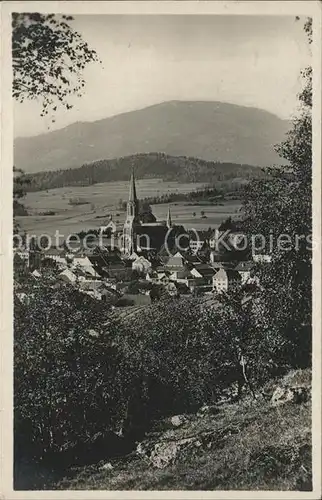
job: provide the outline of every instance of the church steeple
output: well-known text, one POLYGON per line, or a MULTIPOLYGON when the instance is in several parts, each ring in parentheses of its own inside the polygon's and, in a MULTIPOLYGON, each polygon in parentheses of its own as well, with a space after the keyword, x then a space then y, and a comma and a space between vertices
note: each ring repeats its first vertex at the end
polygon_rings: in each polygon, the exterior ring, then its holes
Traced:
POLYGON ((129 198, 129 202, 137 202, 136 188, 135 184, 134 169, 132 166, 131 178, 130 181, 129 198))
POLYGON ((130 177, 129 198, 127 204, 127 213, 123 231, 123 248, 125 255, 131 255, 132 252, 136 251, 136 228, 140 225, 139 216, 139 212, 138 201, 136 193, 135 179, 134 174, 134 170, 132 167, 131 179, 130 177))
POLYGON ((172 221, 170 209, 170 205, 168 208, 167 219, 167 227, 170 228, 172 227, 172 221))

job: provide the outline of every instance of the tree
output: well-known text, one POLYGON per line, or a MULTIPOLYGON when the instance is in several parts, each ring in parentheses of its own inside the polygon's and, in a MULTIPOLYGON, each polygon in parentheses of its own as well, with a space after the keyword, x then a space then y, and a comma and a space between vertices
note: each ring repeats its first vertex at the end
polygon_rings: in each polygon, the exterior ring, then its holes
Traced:
POLYGON ((156 218, 152 212, 152 208, 150 204, 147 202, 143 200, 139 202, 139 216, 142 222, 145 223, 151 223, 156 222, 156 218))
POLYGON ((95 51, 89 48, 88 44, 84 41, 79 33, 72 29, 68 23, 73 20, 72 16, 35 13, 12 13, 12 22, 13 96, 20 103, 27 99, 41 99, 43 106, 41 116, 48 115, 50 109, 55 111, 59 102, 69 110, 72 106, 67 99, 74 94, 81 96, 85 83, 82 72, 87 64, 94 61, 98 61, 98 57, 95 51))
POLYGON ((250 294, 245 287, 240 287, 219 295, 218 300, 222 307, 214 324, 218 336, 221 340, 221 344, 218 350, 223 359, 223 366, 226 366, 227 372, 226 376, 238 384, 238 396, 241 395, 242 388, 249 390, 255 398, 255 390, 268 380, 272 375, 276 375, 285 365, 283 353, 289 347, 284 337, 280 334, 271 329, 269 325, 262 321, 263 316, 262 303, 258 300, 259 294, 256 288, 250 294))
MULTIPOLYGON (((15 440, 16 460, 23 455, 40 459, 57 452, 61 453, 84 441, 102 429, 112 428, 117 409, 112 392, 112 381, 114 377, 113 351, 111 329, 106 325, 108 310, 106 304, 94 300, 69 285, 58 284, 49 277, 18 284, 21 290, 26 293, 27 301, 22 302, 15 292, 15 313, 14 344, 15 367, 14 376, 15 387, 14 396, 15 440)), ((77 459, 74 453, 73 460, 77 459)))
POLYGON ((20 228, 18 224, 15 219, 15 216, 24 216, 29 214, 25 207, 21 201, 26 195, 26 186, 30 184, 30 180, 25 175, 23 170, 13 167, 13 213, 14 219, 13 223, 14 227, 14 234, 18 233, 20 228))
MULTIPOLYGON (((260 277, 263 290, 262 297, 264 309, 263 314, 271 328, 284 333, 286 339, 291 340, 292 349, 289 349, 289 355, 296 366, 306 366, 310 362, 311 350, 311 311, 312 307, 311 292, 311 264, 312 198, 311 194, 312 178, 312 68, 307 68, 301 73, 304 80, 304 90, 299 94, 300 114, 293 120, 293 127, 288 133, 286 140, 276 147, 277 153, 286 160, 283 168, 270 168, 267 172, 268 179, 251 182, 245 189, 244 209, 246 217, 246 228, 250 234, 261 234, 268 242, 270 235, 273 239, 272 264, 261 269, 260 277), (284 235, 282 245, 280 235, 284 235)), ((310 18, 304 26, 311 42, 312 21, 310 18)))

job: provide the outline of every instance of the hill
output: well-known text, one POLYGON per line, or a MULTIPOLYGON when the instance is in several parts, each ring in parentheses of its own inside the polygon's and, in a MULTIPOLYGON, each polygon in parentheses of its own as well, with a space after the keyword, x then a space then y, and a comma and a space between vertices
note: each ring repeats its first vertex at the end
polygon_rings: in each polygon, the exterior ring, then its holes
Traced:
MULTIPOLYGON (((276 406, 259 395, 255 401, 248 396, 237 402, 227 401, 215 406, 205 406, 195 413, 171 417, 158 421, 131 453, 115 458, 107 457, 88 465, 70 467, 55 474, 42 466, 33 467, 29 465, 20 469, 17 483, 20 489, 37 488, 64 490, 250 490, 312 491, 311 400, 282 402, 276 406)), ((301 387, 310 392, 311 375, 310 370, 291 371, 281 379, 268 382, 264 393, 270 396, 276 388, 301 387)))
POLYGON ((72 186, 87 186, 99 183, 119 181, 128 181, 132 166, 135 166, 135 174, 138 179, 151 178, 161 178, 165 181, 176 181, 186 183, 204 183, 229 188, 247 181, 251 178, 263 175, 262 170, 250 165, 241 165, 229 163, 222 163, 210 162, 190 157, 175 157, 159 153, 133 155, 116 159, 95 161, 84 165, 79 168, 54 171, 46 171, 28 175, 29 183, 26 187, 27 191, 35 191, 72 186))
POLYGON ((288 122, 268 112, 259 109, 218 102, 199 102, 171 101, 111 117, 93 122, 78 122, 57 131, 32 137, 16 138, 14 146, 14 157, 15 165, 29 173, 79 167, 85 163, 103 159, 122 157, 138 153, 149 153, 155 151, 160 151, 172 156, 190 156, 209 161, 265 166, 281 162, 273 149, 274 145, 282 140, 289 126, 288 122))

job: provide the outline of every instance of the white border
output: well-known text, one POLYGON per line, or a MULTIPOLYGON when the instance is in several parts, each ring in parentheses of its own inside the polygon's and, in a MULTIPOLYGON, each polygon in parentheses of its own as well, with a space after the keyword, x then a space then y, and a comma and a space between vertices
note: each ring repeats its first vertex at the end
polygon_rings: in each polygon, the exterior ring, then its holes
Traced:
POLYGON ((320 241, 321 237, 321 59, 321 20, 322 4, 317 1, 226 1, 205 2, 204 1, 140 1, 136 2, 90 1, 3 2, 0 6, 1 10, 1 105, 2 117, 1 121, 0 218, 0 269, 1 289, 0 293, 1 357, 1 449, 0 497, 8 499, 119 499, 140 498, 208 499, 212 498, 239 499, 322 499, 321 488, 321 245, 313 254, 313 384, 313 492, 249 491, 77 491, 13 491, 12 416, 13 382, 12 329, 12 292, 13 272, 11 251, 9 245, 12 232, 12 176, 13 154, 13 119, 11 89, 12 74, 11 63, 11 12, 25 11, 77 14, 178 14, 200 15, 204 14, 227 15, 293 15, 313 17, 314 41, 312 45, 313 53, 313 84, 314 96, 313 119, 313 236, 315 241, 320 241))

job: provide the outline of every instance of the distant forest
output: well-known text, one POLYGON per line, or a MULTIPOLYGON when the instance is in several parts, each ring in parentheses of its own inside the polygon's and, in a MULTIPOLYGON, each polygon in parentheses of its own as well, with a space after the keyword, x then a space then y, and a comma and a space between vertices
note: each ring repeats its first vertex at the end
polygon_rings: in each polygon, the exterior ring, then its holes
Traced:
POLYGON ((253 178, 259 178, 264 176, 262 169, 254 166, 243 164, 211 162, 192 157, 180 156, 170 156, 163 153, 150 153, 146 154, 139 154, 108 160, 99 160, 83 165, 79 168, 62 170, 41 172, 33 174, 25 174, 28 180, 27 191, 38 191, 71 186, 87 186, 105 182, 120 181, 128 181, 131 170, 134 166, 136 179, 149 178, 160 178, 164 181, 176 181, 184 183, 205 183, 211 185, 218 184, 223 191, 234 189, 239 185, 243 184, 253 178))

